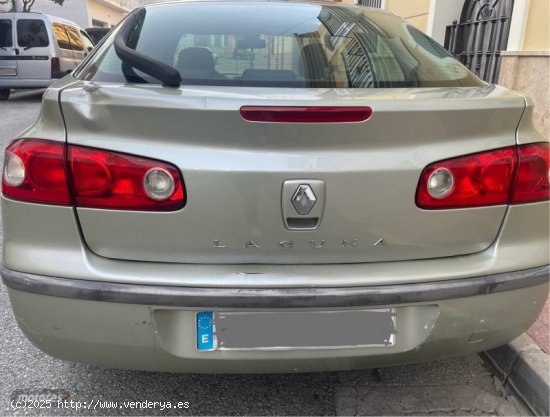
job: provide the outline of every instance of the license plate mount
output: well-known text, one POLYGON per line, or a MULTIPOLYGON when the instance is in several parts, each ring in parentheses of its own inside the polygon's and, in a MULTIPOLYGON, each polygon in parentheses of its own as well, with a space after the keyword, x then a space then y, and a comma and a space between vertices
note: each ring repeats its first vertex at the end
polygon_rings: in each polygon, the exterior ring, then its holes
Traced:
POLYGON ((397 329, 396 310, 388 307, 388 309, 363 310, 325 311, 259 312, 223 312, 203 311, 196 313, 196 327, 197 347, 199 351, 228 350, 278 350, 389 347, 395 345, 397 329))

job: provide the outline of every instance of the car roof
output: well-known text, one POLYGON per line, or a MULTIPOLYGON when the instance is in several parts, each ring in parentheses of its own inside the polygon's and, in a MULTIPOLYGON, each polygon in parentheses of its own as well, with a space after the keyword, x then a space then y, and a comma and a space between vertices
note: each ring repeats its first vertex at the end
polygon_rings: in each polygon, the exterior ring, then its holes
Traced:
POLYGON ((66 19, 60 17, 47 14, 38 12, 13 12, 8 14, 16 18, 38 18, 42 17, 51 22, 63 23, 64 24, 69 24, 78 28, 82 29, 78 24, 70 20, 66 19))

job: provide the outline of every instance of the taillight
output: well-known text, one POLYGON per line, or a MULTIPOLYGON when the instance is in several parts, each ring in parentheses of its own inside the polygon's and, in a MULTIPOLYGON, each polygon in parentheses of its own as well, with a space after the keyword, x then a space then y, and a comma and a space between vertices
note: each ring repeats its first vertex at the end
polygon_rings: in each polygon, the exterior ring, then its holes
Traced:
POLYGON ((5 196, 14 199, 30 202, 63 205, 71 205, 71 200, 68 188, 65 159, 65 147, 63 143, 44 140, 19 139, 11 143, 6 149, 4 163, 2 191, 5 196))
POLYGON ((545 143, 509 147, 460 157, 434 163, 425 168, 422 172, 416 196, 416 204, 422 209, 448 209, 524 203, 549 200, 549 145, 545 143))
POLYGON ((60 73, 61 70, 60 65, 60 59, 57 57, 52 57, 51 60, 51 70, 52 76, 56 74, 54 73, 60 73))
POLYGON ((534 144, 532 145, 525 145, 518 148, 519 169, 511 199, 511 204, 535 202, 550 199, 550 148, 549 144, 534 144))
POLYGON ((360 122, 368 120, 372 114, 372 109, 369 107, 337 107, 285 106, 243 106, 240 110, 241 115, 245 120, 255 122, 301 123, 339 123, 360 122))
POLYGON ((173 211, 182 208, 185 203, 185 191, 181 174, 177 168, 164 162, 112 152, 79 146, 66 146, 61 142, 31 139, 19 139, 10 144, 6 150, 2 186, 2 192, 6 197, 22 201, 83 207, 128 210, 159 211, 173 211))
POLYGON ((137 210, 170 211, 177 210, 183 207, 185 200, 183 181, 177 168, 169 164, 148 159, 96 149, 69 145, 68 152, 72 189, 77 207, 137 210))

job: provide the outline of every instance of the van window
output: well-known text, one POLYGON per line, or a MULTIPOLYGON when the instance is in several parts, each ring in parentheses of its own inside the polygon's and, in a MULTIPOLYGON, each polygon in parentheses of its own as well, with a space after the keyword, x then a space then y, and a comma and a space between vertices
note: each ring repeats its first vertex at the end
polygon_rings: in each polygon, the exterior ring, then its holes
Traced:
POLYGON ((84 51, 84 47, 82 39, 78 31, 78 30, 73 27, 69 26, 66 26, 66 30, 68 35, 72 50, 75 51, 84 51))
POLYGON ((10 20, 4 19, 0 19, 0 47, 11 47, 13 46, 12 25, 12 21, 10 20))
POLYGON ((65 29, 65 26, 61 24, 57 23, 53 23, 54 35, 58 44, 59 47, 63 49, 70 50, 71 46, 68 35, 65 29))
POLYGON ((19 46, 24 48, 43 47, 47 47, 49 43, 48 35, 44 21, 36 19, 19 19, 17 22, 17 41, 19 46))

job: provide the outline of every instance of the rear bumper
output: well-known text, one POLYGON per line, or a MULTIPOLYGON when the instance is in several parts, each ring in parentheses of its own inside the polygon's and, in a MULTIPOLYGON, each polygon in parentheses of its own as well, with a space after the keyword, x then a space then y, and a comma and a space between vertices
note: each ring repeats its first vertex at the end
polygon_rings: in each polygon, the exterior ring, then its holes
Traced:
POLYGON ((64 359, 106 367, 133 369, 190 372, 286 372, 355 369, 425 361, 489 349, 507 342, 525 331, 538 316, 548 295, 548 266, 517 272, 442 282, 365 287, 329 288, 243 289, 172 287, 119 284, 37 276, 2 269, 2 277, 7 286, 15 316, 21 329, 34 344, 48 354, 64 359), (224 351, 199 352, 196 348, 196 311, 216 311, 327 311, 377 308, 382 306, 395 308, 397 316, 396 345, 388 347, 357 347, 312 349, 224 351))
POLYGON ((483 295, 530 287, 548 282, 550 270, 549 265, 518 271, 471 278, 420 283, 355 287, 313 288, 277 288, 273 289, 257 288, 207 288, 125 284, 41 276, 13 271, 3 266, 0 267, 0 273, 4 282, 9 288, 35 294, 95 301, 149 305, 184 307, 211 308, 314 308, 394 305, 412 303, 437 301, 483 295))

